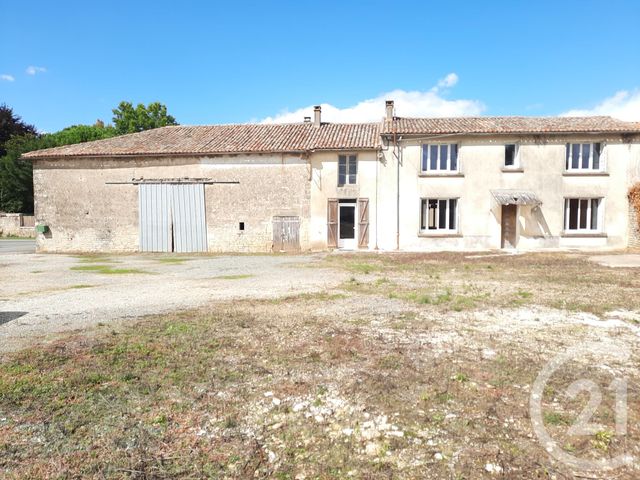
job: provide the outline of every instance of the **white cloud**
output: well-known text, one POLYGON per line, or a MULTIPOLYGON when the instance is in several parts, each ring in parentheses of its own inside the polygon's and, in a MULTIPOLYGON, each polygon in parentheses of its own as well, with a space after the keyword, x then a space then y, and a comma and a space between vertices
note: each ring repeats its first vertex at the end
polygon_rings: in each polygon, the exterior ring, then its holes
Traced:
POLYGON ((438 82, 438 86, 439 88, 443 88, 452 87, 458 83, 459 77, 454 73, 450 73, 438 82))
POLYGON ((29 75, 35 75, 38 73, 43 73, 47 71, 48 70, 44 67, 35 66, 31 66, 27 67, 26 72, 29 75))
MULTIPOLYGON (((385 100, 394 100, 396 115, 404 117, 452 117, 480 115, 485 109, 483 103, 477 100, 462 99, 458 100, 450 100, 446 98, 443 89, 453 87, 458 81, 458 76, 454 73, 450 73, 439 81, 434 87, 425 91, 415 91, 395 90, 384 93, 374 98, 363 100, 352 106, 340 108, 330 104, 321 104, 323 121, 336 122, 370 122, 380 121, 384 115, 385 100)), ((294 123, 301 122, 305 116, 313 117, 313 106, 307 106, 291 112, 285 111, 263 119, 261 123, 294 123)))
POLYGON ((0 74, 0 80, 11 82, 15 81, 15 77, 9 74, 0 74))
POLYGON ((591 109, 575 109, 562 113, 561 116, 583 116, 608 115, 622 120, 631 121, 640 121, 640 90, 636 90, 632 92, 623 90, 617 92, 611 97, 605 99, 591 109))

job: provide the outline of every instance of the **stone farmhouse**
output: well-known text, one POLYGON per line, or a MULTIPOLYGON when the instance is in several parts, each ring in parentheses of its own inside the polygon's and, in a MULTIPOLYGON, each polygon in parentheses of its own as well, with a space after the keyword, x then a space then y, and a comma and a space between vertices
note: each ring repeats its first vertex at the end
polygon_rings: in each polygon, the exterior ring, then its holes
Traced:
POLYGON ((535 250, 553 248, 609 249, 626 247, 638 240, 637 224, 626 194, 632 184, 640 180, 640 123, 623 122, 609 117, 544 117, 406 118, 395 116, 393 101, 387 101, 385 115, 378 123, 344 124, 322 122, 320 106, 315 108, 314 117, 297 124, 253 124, 201 126, 171 126, 103 140, 31 152, 22 156, 33 162, 37 249, 41 252, 265 252, 341 249, 422 251, 506 249, 535 250))

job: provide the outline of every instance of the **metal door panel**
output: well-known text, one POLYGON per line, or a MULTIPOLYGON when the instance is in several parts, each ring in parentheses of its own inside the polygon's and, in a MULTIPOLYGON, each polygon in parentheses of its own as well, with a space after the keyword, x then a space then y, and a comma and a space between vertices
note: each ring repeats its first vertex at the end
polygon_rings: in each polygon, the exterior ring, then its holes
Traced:
POLYGON ((207 252, 206 225, 204 199, 204 185, 201 184, 172 185, 172 205, 175 246, 175 251, 180 253, 193 252, 207 252))
POLYGON ((144 252, 171 252, 170 210, 170 206, 167 185, 159 184, 141 184, 139 187, 139 218, 140 250, 144 252))
POLYGON ((139 184, 139 222, 140 250, 144 252, 207 252, 205 207, 204 202, 204 184, 139 184))

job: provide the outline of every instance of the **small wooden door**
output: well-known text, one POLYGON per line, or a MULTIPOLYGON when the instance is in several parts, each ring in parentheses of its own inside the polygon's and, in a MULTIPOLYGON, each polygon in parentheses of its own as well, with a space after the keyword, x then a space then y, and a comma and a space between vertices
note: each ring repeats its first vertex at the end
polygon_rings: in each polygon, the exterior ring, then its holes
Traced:
POLYGON ((501 222, 501 248, 516 248, 517 240, 517 212, 518 208, 517 205, 502 205, 501 222))
POLYGON ((337 248, 338 244, 338 199, 328 199, 327 224, 327 242, 328 248, 337 248))
POLYGON ((358 248, 368 248, 369 240, 369 202, 368 198, 358 198, 358 215, 359 219, 358 226, 359 226, 358 233, 358 248))
POLYGON ((273 251, 278 252, 295 252, 300 251, 300 243, 299 239, 300 221, 299 217, 293 216, 275 216, 273 219, 273 251))

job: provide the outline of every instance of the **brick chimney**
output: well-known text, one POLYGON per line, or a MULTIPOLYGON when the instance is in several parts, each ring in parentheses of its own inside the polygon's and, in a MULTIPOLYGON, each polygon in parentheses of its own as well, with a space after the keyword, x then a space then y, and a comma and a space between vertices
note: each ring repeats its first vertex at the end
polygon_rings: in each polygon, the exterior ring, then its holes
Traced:
POLYGON ((314 126, 316 127, 320 127, 321 125, 321 106, 317 104, 314 108, 314 126))
POLYGON ((386 100, 385 104, 386 116, 386 120, 393 120, 394 114, 394 101, 392 100, 386 100))

